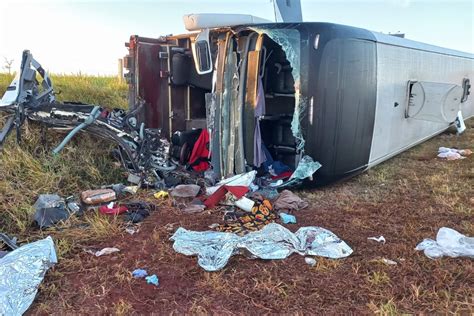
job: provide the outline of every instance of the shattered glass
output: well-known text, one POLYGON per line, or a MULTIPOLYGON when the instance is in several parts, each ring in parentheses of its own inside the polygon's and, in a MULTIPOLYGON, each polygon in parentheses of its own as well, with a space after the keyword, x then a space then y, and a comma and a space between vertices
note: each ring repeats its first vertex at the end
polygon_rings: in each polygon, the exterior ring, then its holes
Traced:
MULTIPOLYGON (((207 128, 209 131, 213 131, 215 127, 215 119, 217 103, 216 94, 214 93, 207 93, 205 94, 206 102, 206 124, 207 128)), ((211 144, 210 147, 212 147, 211 144)))
POLYGON ((294 172, 291 176, 289 180, 297 179, 302 180, 311 177, 321 166, 320 162, 314 161, 310 156, 304 155, 306 156, 303 156, 294 172))
POLYGON ((286 55, 286 57, 291 64, 295 90, 295 108, 291 125, 291 131, 296 140, 297 150, 300 151, 304 149, 305 142, 302 131, 301 123, 308 104, 307 99, 301 95, 300 86, 301 82, 300 69, 300 42, 301 40, 299 31, 294 29, 269 29, 255 27, 250 28, 260 34, 265 34, 282 47, 282 48, 286 55))

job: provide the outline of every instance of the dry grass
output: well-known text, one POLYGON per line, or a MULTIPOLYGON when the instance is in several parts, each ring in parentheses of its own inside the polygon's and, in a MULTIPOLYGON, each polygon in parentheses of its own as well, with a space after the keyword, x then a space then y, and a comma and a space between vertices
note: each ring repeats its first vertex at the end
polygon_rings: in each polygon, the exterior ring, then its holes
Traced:
MULTIPOLYGON (((26 123, 23 129, 22 143, 19 147, 16 143, 14 134, 9 137, 0 156, 0 164, 2 171, 0 175, 0 226, 3 232, 19 234, 24 234, 30 227, 33 210, 32 206, 39 194, 52 193, 57 193, 63 196, 76 195, 83 190, 99 186, 123 181, 124 176, 122 170, 116 166, 110 156, 111 144, 96 145, 98 140, 88 135, 82 134, 74 139, 59 156, 53 156, 50 151, 60 142, 62 135, 52 131, 46 132, 46 137, 42 139, 40 125, 26 123)), ((124 98, 127 90, 126 85, 120 83, 114 78, 102 77, 70 76, 51 76, 57 90, 64 90, 58 99, 77 100, 99 104, 110 107, 124 107, 126 103, 124 98)), ((4 74, 0 74, 0 96, 4 91, 13 77, 4 74)))

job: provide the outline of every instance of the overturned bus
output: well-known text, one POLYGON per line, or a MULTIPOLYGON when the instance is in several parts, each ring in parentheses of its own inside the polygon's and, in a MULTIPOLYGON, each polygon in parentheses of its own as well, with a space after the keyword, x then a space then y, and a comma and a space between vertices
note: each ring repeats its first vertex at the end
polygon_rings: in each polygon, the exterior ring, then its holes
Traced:
MULTIPOLYGON (((142 118, 149 127, 160 128, 178 149, 174 156, 182 163, 186 163, 192 147, 179 137, 206 130, 209 134, 210 165, 220 178, 261 167, 267 160, 278 161, 294 170, 305 154, 323 165, 311 179, 320 183, 326 183, 354 175, 444 131, 451 125, 474 115, 474 105, 469 93, 474 70, 474 55, 348 26, 326 23, 264 23, 250 16, 201 14, 184 16, 185 27, 192 33, 154 38, 132 36, 127 44, 129 53, 124 60, 129 86, 129 101, 132 108, 142 100, 146 103, 142 118)), ((196 141, 197 136, 193 136, 191 143, 196 141)))

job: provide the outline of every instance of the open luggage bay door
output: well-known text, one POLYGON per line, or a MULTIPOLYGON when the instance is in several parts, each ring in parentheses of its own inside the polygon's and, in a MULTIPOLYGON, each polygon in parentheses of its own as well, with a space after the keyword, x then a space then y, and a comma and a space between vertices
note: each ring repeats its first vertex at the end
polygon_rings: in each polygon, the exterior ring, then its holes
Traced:
POLYGON ((136 36, 132 36, 126 45, 129 50, 129 55, 124 58, 124 65, 128 72, 125 77, 129 86, 129 105, 132 109, 142 99, 145 103, 145 107, 141 117, 146 126, 162 129, 163 135, 171 136, 172 130, 181 129, 185 129, 185 106, 184 102, 186 97, 185 93, 186 87, 174 87, 171 90, 171 76, 172 58, 175 52, 172 48, 177 47, 179 39, 169 41, 166 37, 155 39, 136 36))

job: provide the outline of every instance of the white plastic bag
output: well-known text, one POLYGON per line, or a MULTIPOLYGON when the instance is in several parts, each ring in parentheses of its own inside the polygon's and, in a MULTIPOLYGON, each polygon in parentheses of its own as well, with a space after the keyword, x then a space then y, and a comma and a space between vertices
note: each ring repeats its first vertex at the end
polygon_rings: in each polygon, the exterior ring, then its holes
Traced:
POLYGON ((436 237, 436 241, 431 239, 425 239, 414 248, 419 251, 423 250, 426 256, 432 259, 442 258, 443 256, 456 257, 466 256, 464 257, 474 258, 474 237, 468 237, 460 233, 453 229, 445 227, 439 229, 436 237))

